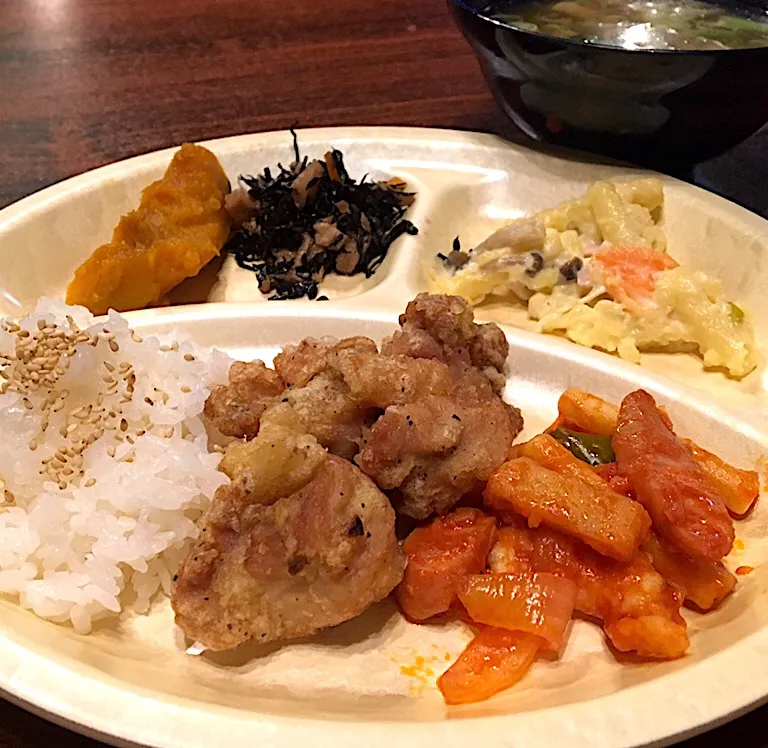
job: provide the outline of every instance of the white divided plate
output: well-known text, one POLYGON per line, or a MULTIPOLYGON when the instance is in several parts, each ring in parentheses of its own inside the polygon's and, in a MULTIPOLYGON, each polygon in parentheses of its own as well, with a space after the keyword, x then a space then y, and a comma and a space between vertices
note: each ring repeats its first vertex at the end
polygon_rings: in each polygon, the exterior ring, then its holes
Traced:
MULTIPOLYGON (((159 602, 148 616, 129 616, 86 637, 36 618, 7 599, 0 601, 0 690, 8 698, 55 721, 111 742, 161 746, 332 746, 437 745, 460 748, 471 742, 501 745, 635 746, 671 742, 725 720, 768 699, 768 540, 768 508, 761 504, 736 530, 744 548, 733 553, 729 565, 755 567, 721 609, 705 616, 687 613, 693 646, 685 659, 666 663, 617 662, 597 626, 577 620, 561 660, 539 662, 519 685, 484 704, 447 708, 434 687, 434 679, 455 658, 469 637, 462 626, 415 626, 406 623, 388 601, 354 621, 286 647, 188 657, 166 600, 159 602)), ((490 136, 401 128, 349 128, 300 132, 301 149, 314 157, 331 145, 343 150, 352 175, 403 176, 420 195, 410 215, 422 233, 399 241, 378 273, 369 280, 339 279, 327 283, 331 302, 262 302, 252 275, 227 259, 208 295, 215 302, 130 313, 134 328, 147 332, 180 329, 237 357, 270 359, 281 346, 307 336, 366 334, 376 339, 390 333, 407 301, 422 288, 420 259, 445 249, 458 233, 470 246, 504 220, 578 194, 594 179, 632 176, 638 172, 559 159, 512 146, 490 136)), ((575 385, 615 400, 639 386, 648 389, 669 411, 680 432, 740 466, 764 469, 768 445, 764 380, 760 370, 739 384, 702 370, 694 356, 646 355, 644 368, 527 330, 523 316, 493 305, 477 311, 480 318, 504 321, 510 344, 508 399, 523 409, 528 434, 551 423, 561 390, 575 385)), ((164 171, 172 150, 115 164, 55 186, 0 212, 0 313, 16 316, 31 309, 40 295, 61 296, 75 267, 110 234, 120 215, 135 206, 140 190, 164 171)), ((666 227, 672 256, 720 277, 730 295, 752 310, 760 342, 768 329, 768 307, 761 302, 767 283, 768 222, 701 190, 667 179, 666 227)), ((224 139, 209 143, 232 179, 292 157, 287 132, 224 139)))

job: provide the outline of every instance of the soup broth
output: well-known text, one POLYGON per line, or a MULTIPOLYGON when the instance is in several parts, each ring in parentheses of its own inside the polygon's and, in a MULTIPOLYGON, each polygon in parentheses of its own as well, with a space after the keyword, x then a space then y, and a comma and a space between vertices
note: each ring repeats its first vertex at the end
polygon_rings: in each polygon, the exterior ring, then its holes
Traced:
POLYGON ((584 0, 536 0, 523 6, 515 5, 514 10, 506 3, 494 3, 485 11, 486 15, 522 29, 562 38, 634 49, 710 50, 748 48, 768 46, 768 11, 736 14, 714 4, 696 0, 584 0))

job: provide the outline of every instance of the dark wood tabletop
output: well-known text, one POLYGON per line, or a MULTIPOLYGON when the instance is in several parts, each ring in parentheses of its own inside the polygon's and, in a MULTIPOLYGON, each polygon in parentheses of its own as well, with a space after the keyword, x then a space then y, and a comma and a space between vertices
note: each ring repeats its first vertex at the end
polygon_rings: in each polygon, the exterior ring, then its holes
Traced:
MULTIPOLYGON (((442 0, 55 0, 0 0, 0 207, 65 178, 118 159, 188 141, 290 127, 376 124, 426 126, 476 130, 511 135, 484 85, 472 53, 454 27, 442 0)), ((768 213, 768 130, 728 154, 700 168, 697 181, 758 211, 768 213)), ((95 747, 99 744, 48 723, 0 699, 0 748, 29 748, 49 745, 95 747)), ((685 744, 689 748, 768 746, 768 709, 764 708, 685 744)))

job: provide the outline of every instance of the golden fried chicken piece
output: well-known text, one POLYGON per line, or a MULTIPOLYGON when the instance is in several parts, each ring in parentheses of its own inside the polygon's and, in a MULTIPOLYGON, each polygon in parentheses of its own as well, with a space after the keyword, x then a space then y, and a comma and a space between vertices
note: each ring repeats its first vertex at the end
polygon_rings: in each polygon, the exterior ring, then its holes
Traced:
POLYGON ((314 438, 304 433, 302 424, 288 404, 278 404, 264 414, 259 435, 250 442, 231 444, 221 464, 233 481, 217 491, 210 509, 201 521, 201 536, 181 566, 172 586, 172 601, 177 623, 187 636, 216 651, 231 649, 251 639, 264 643, 299 638, 354 618, 375 602, 385 597, 402 579, 405 561, 395 535, 395 514, 385 496, 353 464, 327 453, 314 438))
POLYGON ((354 336, 338 341, 332 338, 320 339, 307 338, 295 345, 286 346, 274 359, 275 370, 289 387, 304 387, 313 377, 327 369, 330 360, 335 353, 343 351, 352 351, 360 353, 377 354, 378 350, 376 343, 369 338, 362 336, 354 336))
POLYGON ((305 339, 295 346, 289 346, 274 359, 275 370, 290 387, 304 387, 323 372, 331 371, 342 377, 348 387, 350 396, 364 406, 384 408, 391 404, 411 401, 432 394, 449 394, 453 388, 451 373, 448 367, 438 361, 418 359, 403 355, 383 355, 379 353, 375 343, 367 337, 355 336, 338 341, 328 340, 305 339))
POLYGON ((228 372, 229 382, 227 386, 217 386, 213 388, 204 406, 204 414, 223 435, 240 438, 253 438, 258 432, 260 419, 265 410, 284 389, 285 384, 277 372, 268 368, 260 359, 252 362, 233 362, 228 372))
POLYGON ((382 343, 382 353, 390 355, 404 355, 416 358, 436 359, 458 369, 473 367, 483 373, 492 384, 496 392, 501 392, 506 382, 503 370, 509 351, 509 346, 504 333, 493 323, 480 325, 475 323, 472 307, 462 298, 455 296, 421 293, 407 305, 406 312, 399 317, 401 329, 382 343))
POLYGON ((389 407, 373 426, 358 459, 361 469, 383 489, 396 489, 391 497, 398 511, 418 519, 446 512, 466 494, 481 487, 495 469, 504 462, 521 424, 513 420, 509 407, 497 397, 486 400, 468 397, 432 396, 416 402, 389 407))
MULTIPOLYGON (((230 369, 228 385, 214 388, 205 405, 205 414, 222 433, 241 438, 253 438, 258 432, 260 418, 267 407, 279 400, 290 404, 304 423, 305 429, 334 454, 351 459, 359 452, 363 433, 388 405, 417 400, 432 394, 451 395, 456 383, 448 366, 438 361, 379 354, 373 341, 362 336, 337 341, 307 339, 295 346, 288 347, 275 358, 275 371, 266 368, 262 362, 234 363, 230 369)), ((490 387, 480 374, 484 387, 490 387)))
POLYGON ((577 585, 576 610, 602 620, 605 633, 619 651, 634 652, 644 657, 666 659, 682 656, 689 646, 686 624, 680 614, 682 594, 668 585, 660 574, 654 569, 648 556, 640 550, 627 564, 603 556, 579 541, 555 530, 542 526, 531 528, 521 521, 517 524, 500 529, 498 542, 490 554, 489 563, 493 571, 507 573, 530 571, 550 573, 566 577, 577 585))
POLYGON ((265 413, 260 437, 246 442, 235 442, 229 445, 218 467, 233 481, 245 478, 252 483, 261 503, 270 504, 282 496, 289 495, 299 490, 309 482, 326 457, 326 452, 305 430, 301 421, 288 405, 277 404, 265 413))
POLYGON ((505 382, 503 370, 509 347, 503 332, 495 325, 476 325, 470 305, 460 298, 441 295, 419 294, 400 317, 401 329, 382 343, 383 357, 366 363, 350 361, 344 377, 351 383, 356 379, 360 383, 352 386, 358 394, 376 388, 390 391, 396 399, 376 398, 375 403, 386 410, 370 430, 358 459, 361 468, 384 489, 393 490, 393 501, 400 512, 418 519, 447 511, 465 494, 478 488, 504 460, 514 438, 522 427, 522 418, 518 410, 503 403, 498 395, 505 382), (382 369, 394 372, 393 361, 418 362, 425 367, 414 388, 399 387, 395 376, 390 379, 382 369))
MULTIPOLYGON (((504 460, 512 441, 523 426, 519 411, 500 400, 498 383, 508 348, 502 332, 493 325, 475 325, 471 309, 460 299, 422 295, 408 306, 408 312, 401 318, 404 328, 385 344, 387 352, 379 353, 374 342, 362 336, 339 341, 306 339, 275 357, 275 377, 287 386, 277 399, 291 406, 309 434, 336 456, 357 460, 363 470, 383 489, 397 489, 393 499, 400 510, 418 519, 447 510, 466 493, 479 487, 504 460)), ((230 426, 225 433, 250 438, 258 431, 258 421, 270 403, 261 399, 267 374, 254 364, 247 370, 236 370, 228 387, 216 389, 207 400, 205 413, 218 425, 230 426)))
POLYGON ((313 376, 304 386, 286 389, 282 396, 283 400, 291 404, 304 423, 307 430, 334 454, 351 459, 359 452, 364 439, 364 434, 389 405, 417 401, 436 393, 449 395, 454 387, 450 369, 440 362, 414 359, 403 356, 389 356, 344 348, 344 341, 324 355, 325 367, 313 376))
POLYGON ((290 388, 285 391, 282 399, 292 407, 301 420, 307 432, 311 434, 332 453, 350 460, 358 453, 365 424, 376 415, 369 407, 352 397, 347 386, 342 377, 332 370, 325 370, 316 375, 303 387, 290 388))
POLYGON ((219 253, 228 236, 231 220, 224 206, 225 197, 229 191, 229 182, 215 155, 201 146, 185 144, 175 154, 163 177, 143 190, 139 207, 121 218, 110 242, 99 247, 77 270, 67 290, 66 303, 86 306, 93 314, 104 314, 111 308, 121 311, 140 309, 161 303, 168 292, 186 278, 194 276, 219 253))
POLYGON ((383 409, 393 405, 415 402, 434 395, 448 396, 452 394, 455 384, 450 368, 439 361, 412 358, 400 355, 395 356, 362 354, 343 350, 331 360, 331 366, 343 379, 352 398, 368 407, 383 409))
POLYGON ((204 407, 205 416, 225 435, 240 438, 251 439, 258 433, 260 417, 269 406, 281 400, 292 405, 305 424, 306 429, 335 454, 351 459, 359 450, 360 435, 369 407, 350 396, 349 389, 339 374, 330 367, 334 351, 366 351, 378 355, 375 342, 363 337, 354 337, 338 341, 306 339, 295 346, 289 346, 275 358, 275 370, 269 369, 260 360, 248 363, 234 362, 230 368, 228 385, 214 387, 204 407))

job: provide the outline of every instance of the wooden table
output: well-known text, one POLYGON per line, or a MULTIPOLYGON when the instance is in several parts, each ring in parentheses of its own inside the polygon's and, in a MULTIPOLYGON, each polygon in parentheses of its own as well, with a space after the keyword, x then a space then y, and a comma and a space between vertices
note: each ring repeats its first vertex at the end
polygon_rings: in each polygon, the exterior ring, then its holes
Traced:
MULTIPOLYGON (((471 52, 453 26, 442 0, 139 0, 0 0, 0 207, 59 180, 118 159, 179 143, 248 132, 303 126, 366 124, 401 124, 504 132, 508 130, 485 88, 471 52)), ((702 179, 721 191, 758 209, 768 208, 768 184, 764 178, 767 135, 763 135, 702 170, 702 179)), ((0 748, 98 745, 0 701, 0 748)), ((685 744, 690 748, 731 745, 749 748, 768 746, 768 707, 685 744)))

